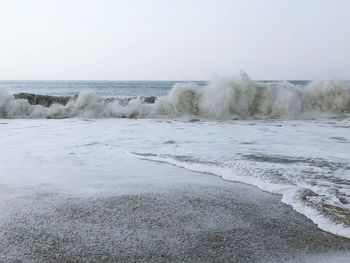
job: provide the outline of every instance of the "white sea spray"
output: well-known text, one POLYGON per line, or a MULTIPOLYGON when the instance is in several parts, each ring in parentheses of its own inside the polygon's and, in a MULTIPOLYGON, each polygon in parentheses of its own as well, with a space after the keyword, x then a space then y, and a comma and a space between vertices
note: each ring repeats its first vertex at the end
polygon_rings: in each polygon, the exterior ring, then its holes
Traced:
POLYGON ((345 81, 315 81, 304 87, 285 82, 276 82, 264 83, 251 80, 246 73, 242 73, 239 77, 214 80, 204 87, 200 87, 195 83, 177 83, 166 96, 161 96, 155 99, 154 103, 148 103, 141 97, 130 98, 125 104, 117 100, 107 100, 99 98, 93 91, 83 91, 77 97, 72 99, 65 104, 54 103, 47 108, 40 105, 32 105, 25 99, 16 99, 4 89, 0 89, 0 118, 19 118, 23 117, 36 118, 57 118, 86 117, 97 118, 101 117, 114 118, 127 117, 125 118, 166 117, 170 118, 182 116, 197 117, 211 119, 226 119, 239 118, 243 119, 256 118, 264 119, 269 118, 277 118, 288 119, 310 117, 350 115, 350 83, 345 81))

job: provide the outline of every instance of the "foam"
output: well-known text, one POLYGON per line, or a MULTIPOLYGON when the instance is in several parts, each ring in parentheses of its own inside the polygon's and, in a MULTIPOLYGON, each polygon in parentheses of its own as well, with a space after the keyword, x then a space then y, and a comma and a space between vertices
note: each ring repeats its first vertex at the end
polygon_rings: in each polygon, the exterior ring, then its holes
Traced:
POLYGON ((130 98, 122 103, 117 100, 101 99, 92 92, 81 92, 77 97, 63 103, 56 103, 59 99, 51 99, 48 107, 41 105, 32 105, 27 99, 17 99, 4 89, 0 89, 0 118, 69 118, 73 117, 110 118, 151 118, 164 117, 169 118, 186 116, 213 119, 227 119, 238 118, 242 119, 255 118, 261 119, 272 118, 279 118, 288 119, 330 116, 341 116, 350 114, 350 83, 345 81, 314 81, 304 88, 287 82, 280 82, 262 83, 251 80, 247 74, 243 73, 235 78, 215 80, 203 88, 194 83, 177 83, 171 90, 168 95, 147 102, 143 97, 130 98))
POLYGON ((294 210, 304 215, 313 221, 320 229, 333 234, 347 238, 350 238, 350 227, 343 224, 334 222, 315 209, 303 203, 301 197, 306 189, 296 185, 273 183, 263 179, 247 166, 237 163, 229 168, 217 167, 201 163, 187 162, 180 161, 174 158, 150 154, 134 153, 129 153, 132 155, 140 159, 162 162, 177 166, 191 171, 215 175, 221 177, 226 180, 244 183, 255 186, 264 191, 282 195, 282 202, 293 207, 294 210))

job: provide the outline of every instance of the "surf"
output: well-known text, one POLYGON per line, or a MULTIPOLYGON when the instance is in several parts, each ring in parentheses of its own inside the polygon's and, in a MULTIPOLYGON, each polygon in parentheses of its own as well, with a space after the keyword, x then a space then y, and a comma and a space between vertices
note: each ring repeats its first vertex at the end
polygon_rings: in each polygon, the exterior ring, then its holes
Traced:
POLYGON ((296 119, 320 117, 342 117, 350 115, 350 82, 338 80, 314 81, 305 86, 284 82, 261 82, 252 80, 245 72, 233 78, 219 78, 209 83, 205 86, 200 86, 196 83, 176 83, 166 96, 161 96, 107 97, 99 97, 92 91, 84 91, 74 96, 55 96, 23 93, 11 94, 4 88, 0 88, 0 118, 67 118, 78 117, 101 118, 161 118, 192 117, 216 120, 235 119, 269 119, 273 118, 288 119, 296 119))

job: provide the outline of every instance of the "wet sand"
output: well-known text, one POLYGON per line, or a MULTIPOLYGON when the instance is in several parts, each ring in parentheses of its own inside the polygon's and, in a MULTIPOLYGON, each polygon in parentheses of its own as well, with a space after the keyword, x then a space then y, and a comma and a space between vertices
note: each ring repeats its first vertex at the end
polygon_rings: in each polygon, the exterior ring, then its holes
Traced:
POLYGON ((0 231, 0 262, 317 262, 339 255, 338 262, 346 262, 347 257, 343 253, 350 252, 350 240, 327 233, 317 228, 311 221, 280 202, 280 196, 266 193, 247 185, 225 181, 217 177, 187 172, 174 167, 191 180, 170 184, 151 184, 146 190, 90 197, 74 197, 56 193, 38 192, 34 194, 9 200, 1 205, 8 207, 6 214, 1 216, 0 231))

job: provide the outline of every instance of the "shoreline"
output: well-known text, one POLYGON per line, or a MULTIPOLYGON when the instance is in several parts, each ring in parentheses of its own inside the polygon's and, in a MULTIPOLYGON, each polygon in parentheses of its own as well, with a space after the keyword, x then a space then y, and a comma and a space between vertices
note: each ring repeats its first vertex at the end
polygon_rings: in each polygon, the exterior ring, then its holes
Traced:
MULTIPOLYGON (((299 202, 295 197, 293 192, 300 190, 296 187, 291 185, 280 185, 272 183, 267 183, 263 181, 259 181, 245 176, 241 176, 238 168, 235 175, 228 174, 226 170, 201 164, 193 163, 195 164, 190 164, 173 159, 156 156, 141 155, 136 153, 129 153, 133 156, 142 160, 145 160, 162 163, 175 166, 190 171, 216 176, 230 182, 234 182, 241 183, 255 187, 262 191, 281 196, 281 202, 292 207, 296 211, 311 220, 322 230, 338 236, 350 239, 350 229, 341 223, 337 224, 323 215, 316 209, 299 202)), ((249 173, 246 169, 244 173, 249 173)))
MULTIPOLYGON (((1 152, 0 179, 0 262, 24 262, 29 263, 54 262, 194 262, 347 262, 350 255, 350 240, 322 231, 307 218, 281 202, 281 196, 264 192, 253 186, 228 181, 216 176, 189 171, 172 165, 138 159, 127 152, 146 152, 194 156, 222 160, 237 153, 263 152, 268 148, 267 157, 292 149, 284 154, 291 156, 306 146, 295 143, 301 134, 293 131, 301 130, 310 139, 311 155, 318 156, 314 151, 325 150, 336 157, 343 158, 344 143, 323 144, 314 150, 312 142, 318 142, 324 132, 329 136, 343 136, 344 128, 332 128, 348 124, 343 122, 320 130, 321 134, 314 134, 305 123, 290 123, 283 126, 267 125, 257 126, 246 123, 194 123, 136 120, 90 120, 66 119, 62 120, 7 120, 0 131, 1 152), (289 137, 289 141, 281 145, 281 138, 289 137), (256 143, 256 138, 264 139, 256 143), (274 136, 279 131, 280 137, 274 136)), ((259 167, 265 163, 257 162, 259 167)))

